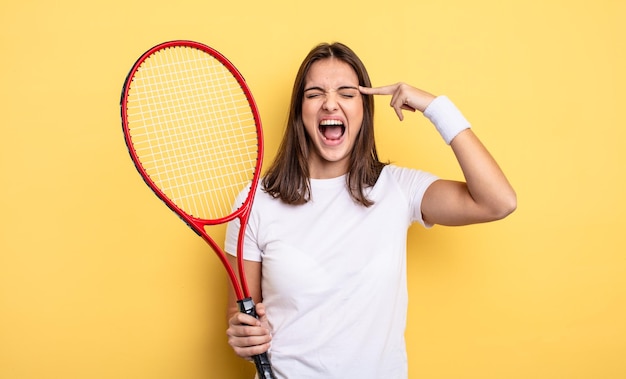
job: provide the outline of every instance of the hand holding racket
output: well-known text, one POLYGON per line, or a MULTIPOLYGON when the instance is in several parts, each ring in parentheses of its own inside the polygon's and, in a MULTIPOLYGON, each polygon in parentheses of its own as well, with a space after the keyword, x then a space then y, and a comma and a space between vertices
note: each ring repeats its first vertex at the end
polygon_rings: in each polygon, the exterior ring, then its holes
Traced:
MULTIPOLYGON (((158 45, 145 52, 132 67, 124 84, 121 100, 122 123, 126 144, 135 166, 146 183, 159 198, 212 247, 224 266, 235 291, 241 311, 256 317, 255 305, 250 296, 243 267, 243 239, 262 165, 263 143, 261 124, 257 108, 250 91, 238 70, 222 54, 207 46, 193 41, 170 41, 158 45), (224 252, 205 230, 205 226, 225 223, 237 218, 240 222, 237 250, 238 279, 224 252), (241 192, 248 192, 243 202, 235 205, 235 200, 241 192)), ((275 379, 267 352, 253 357, 260 379, 275 379)))

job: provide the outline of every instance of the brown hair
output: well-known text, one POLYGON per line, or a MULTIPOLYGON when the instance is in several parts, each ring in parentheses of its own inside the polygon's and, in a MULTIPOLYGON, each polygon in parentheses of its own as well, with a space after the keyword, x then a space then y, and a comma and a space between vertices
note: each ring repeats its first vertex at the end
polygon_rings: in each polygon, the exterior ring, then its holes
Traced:
MULTIPOLYGON (((310 200, 310 187, 308 162, 309 150, 309 138, 306 132, 302 118, 302 103, 306 76, 313 63, 322 59, 336 58, 350 65, 356 73, 361 86, 371 87, 371 82, 365 66, 355 53, 348 47, 340 43, 322 43, 311 50, 300 66, 293 87, 289 115, 285 132, 276 157, 263 179, 264 190, 275 198, 279 198, 286 203, 294 205, 303 204, 310 200)), ((349 172, 347 176, 346 183, 352 197, 356 202, 368 207, 374 203, 365 196, 364 189, 373 186, 376 182, 385 164, 379 161, 374 138, 374 103, 372 95, 361 95, 363 100, 363 123, 350 156, 349 172)))

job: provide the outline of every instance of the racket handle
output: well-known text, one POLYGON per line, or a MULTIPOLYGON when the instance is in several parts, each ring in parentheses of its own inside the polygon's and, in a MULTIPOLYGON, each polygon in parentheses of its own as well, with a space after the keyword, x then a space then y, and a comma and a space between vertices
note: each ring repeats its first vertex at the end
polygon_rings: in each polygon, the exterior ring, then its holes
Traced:
POLYGON ((276 379, 276 378, 272 370, 271 364, 268 357, 267 353, 263 353, 252 357, 254 361, 257 371, 259 379, 276 379))
MULTIPOLYGON (((267 352, 261 354, 253 356, 252 358, 255 364, 259 379, 276 379, 272 369, 271 364, 267 352)), ((243 299, 237 301, 240 311, 247 314, 252 316, 258 319, 258 315, 257 315, 254 302, 251 297, 243 299)))

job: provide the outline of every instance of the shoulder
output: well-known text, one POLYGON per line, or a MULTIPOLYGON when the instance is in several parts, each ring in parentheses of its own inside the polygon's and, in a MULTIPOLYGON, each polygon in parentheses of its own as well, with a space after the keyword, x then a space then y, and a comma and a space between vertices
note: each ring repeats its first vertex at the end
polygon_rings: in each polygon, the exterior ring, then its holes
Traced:
POLYGON ((411 204, 419 206, 425 193, 430 186, 439 179, 436 175, 425 171, 392 165, 387 165, 383 171, 374 189, 382 193, 389 194, 394 192, 403 197, 411 204))
POLYGON ((254 197, 253 208, 253 214, 256 209, 256 213, 274 212, 286 207, 290 207, 290 205, 286 204, 279 196, 274 196, 265 189, 263 185, 260 181, 256 189, 254 197))
POLYGON ((439 178, 435 175, 426 171, 398 166, 389 163, 383 170, 378 180, 396 182, 403 187, 407 186, 411 187, 414 185, 428 186, 439 178))

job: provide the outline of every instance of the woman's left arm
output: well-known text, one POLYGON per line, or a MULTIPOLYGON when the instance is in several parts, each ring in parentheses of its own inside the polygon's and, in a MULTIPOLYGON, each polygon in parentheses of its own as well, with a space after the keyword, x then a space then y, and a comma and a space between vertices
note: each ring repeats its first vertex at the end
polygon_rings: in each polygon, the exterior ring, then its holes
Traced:
POLYGON ((424 219, 427 223, 454 226, 493 221, 504 218, 515 210, 517 205, 516 194, 497 163, 471 129, 465 129, 453 138, 450 145, 459 163, 465 178, 465 182, 445 180, 439 180, 433 183, 427 190, 422 201, 422 212, 424 219))
POLYGON ((390 106, 394 108, 400 120, 403 120, 403 110, 423 112, 433 123, 444 139, 451 147, 458 161, 466 181, 437 180, 427 190, 422 201, 422 210, 423 218, 427 223, 453 226, 485 222, 497 220, 505 217, 516 209, 517 203, 515 192, 495 160, 471 129, 457 108, 445 97, 438 97, 404 83, 398 83, 393 85, 375 88, 360 87, 362 93, 372 95, 392 95, 390 106))

